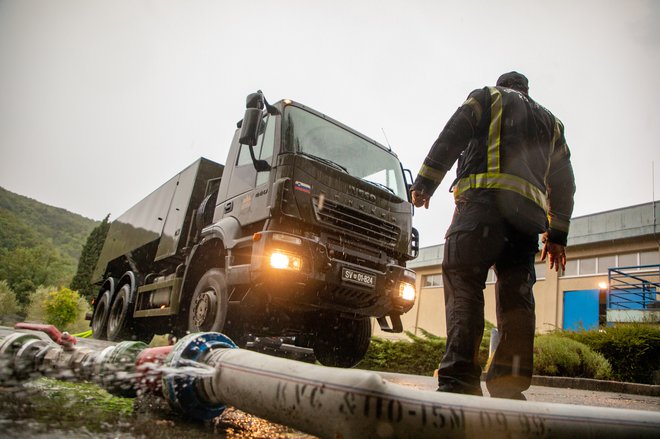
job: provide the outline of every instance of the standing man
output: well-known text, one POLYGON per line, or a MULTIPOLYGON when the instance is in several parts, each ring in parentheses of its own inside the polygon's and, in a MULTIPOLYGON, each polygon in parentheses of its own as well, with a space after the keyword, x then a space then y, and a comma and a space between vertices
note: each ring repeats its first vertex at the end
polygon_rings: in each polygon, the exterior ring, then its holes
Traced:
POLYGON ((448 122, 431 148, 412 187, 413 205, 428 208, 430 197, 458 158, 457 176, 452 185, 456 206, 452 222, 447 232, 444 250, 443 273, 447 327, 447 347, 439 368, 439 391, 482 395, 480 383, 481 368, 478 363, 478 352, 484 329, 484 302, 483 291, 489 268, 493 266, 498 277, 495 287, 497 320, 500 340, 487 374, 486 383, 492 397, 526 399, 521 392, 529 388, 533 369, 533 346, 535 330, 535 308, 532 288, 535 282, 534 258, 538 248, 538 234, 543 233, 541 260, 548 258, 551 269, 565 268, 565 251, 575 189, 574 177, 563 125, 553 114, 528 96, 528 79, 520 73, 512 72, 501 75, 495 87, 487 87, 473 91, 448 122))

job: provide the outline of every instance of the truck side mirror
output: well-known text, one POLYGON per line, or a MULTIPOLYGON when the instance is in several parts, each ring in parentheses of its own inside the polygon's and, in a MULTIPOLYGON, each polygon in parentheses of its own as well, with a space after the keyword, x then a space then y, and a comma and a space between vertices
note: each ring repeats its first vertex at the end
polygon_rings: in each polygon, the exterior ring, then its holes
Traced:
POLYGON ((261 128, 263 117, 261 109, 257 108, 247 108, 242 122, 239 140, 240 143, 251 147, 256 145, 261 128))
POLYGON ((257 145, 259 135, 261 134, 264 114, 263 113, 263 108, 268 105, 260 89, 257 93, 253 93, 247 96, 246 103, 246 109, 244 117, 240 126, 241 130, 239 138, 239 143, 248 146, 252 161, 256 171, 261 172, 269 171, 271 167, 267 161, 258 159, 255 156, 253 147, 257 145))
POLYGON ((270 165, 266 160, 256 159, 254 155, 253 147, 249 146, 252 159, 254 167, 257 172, 263 172, 272 170, 270 165))

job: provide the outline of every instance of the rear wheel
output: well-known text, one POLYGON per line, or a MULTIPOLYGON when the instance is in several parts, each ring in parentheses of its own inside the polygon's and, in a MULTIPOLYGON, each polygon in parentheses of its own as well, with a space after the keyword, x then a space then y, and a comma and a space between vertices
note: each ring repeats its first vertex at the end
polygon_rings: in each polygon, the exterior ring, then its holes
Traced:
POLYGON ((100 297, 99 301, 96 304, 95 311, 93 315, 91 325, 93 338, 98 339, 105 339, 107 327, 106 329, 110 307, 110 291, 106 290, 100 297))
POLYGON ((188 332, 222 332, 225 323, 228 305, 228 296, 226 282, 224 272, 219 269, 210 269, 200 279, 191 298, 190 305, 188 308, 188 332))
POLYGON ((124 284, 117 293, 110 308, 107 325, 107 338, 111 341, 123 340, 132 338, 132 326, 131 328, 132 318, 129 314, 130 312, 130 284, 124 284))
POLYGON ((325 322, 319 329, 313 344, 313 349, 317 360, 322 364, 326 366, 349 368, 358 364, 362 359, 366 353, 370 343, 371 335, 371 324, 370 319, 365 317, 356 319, 337 318, 325 322))

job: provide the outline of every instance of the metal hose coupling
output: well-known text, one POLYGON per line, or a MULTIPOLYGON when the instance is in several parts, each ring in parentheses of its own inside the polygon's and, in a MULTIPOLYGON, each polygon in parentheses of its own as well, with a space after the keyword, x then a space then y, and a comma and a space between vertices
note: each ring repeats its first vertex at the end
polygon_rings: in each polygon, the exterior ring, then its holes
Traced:
POLYGON ((0 343, 0 386, 10 386, 18 384, 26 380, 30 379, 33 375, 38 373, 38 367, 37 354, 43 351, 51 346, 56 347, 51 342, 42 338, 35 334, 17 332, 5 337, 0 343))
POLYGON ((148 348, 148 345, 139 341, 124 341, 115 346, 111 346, 103 350, 100 354, 96 355, 93 361, 93 380, 104 388, 110 393, 116 396, 134 398, 137 394, 137 383, 139 375, 136 370, 136 362, 139 355, 148 348))
POLYGON ((210 377, 215 374, 215 370, 206 364, 210 353, 218 349, 237 349, 236 344, 228 337, 220 333, 209 332, 188 334, 179 341, 167 357, 164 364, 168 368, 163 377, 163 395, 168 401, 173 410, 187 417, 202 421, 213 419, 222 413, 225 408, 225 404, 212 403, 205 393, 203 384, 204 378, 210 377))

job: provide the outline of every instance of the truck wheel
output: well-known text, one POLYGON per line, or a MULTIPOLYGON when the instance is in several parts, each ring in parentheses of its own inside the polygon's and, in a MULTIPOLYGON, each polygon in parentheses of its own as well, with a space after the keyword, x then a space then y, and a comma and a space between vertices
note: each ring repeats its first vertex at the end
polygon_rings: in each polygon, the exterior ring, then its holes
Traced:
POLYGON ((218 269, 211 269, 204 274, 199 281, 192 296, 188 310, 188 331, 192 333, 195 332, 221 332, 224 326, 228 307, 228 297, 225 276, 222 270, 218 269))
POLYGON ((110 291, 106 291, 102 295, 96 305, 95 311, 92 318, 92 337, 96 339, 105 339, 106 335, 106 328, 110 307, 110 291))
POLYGON ((132 329, 130 326, 132 319, 129 315, 130 311, 130 284, 124 284, 117 293, 111 305, 107 323, 107 340, 114 341, 127 339, 131 339, 132 333, 132 329))
POLYGON ((358 364, 362 359, 366 353, 370 343, 371 335, 371 323, 369 318, 349 319, 343 318, 339 318, 326 325, 322 325, 313 343, 313 349, 317 360, 323 365, 327 366, 349 368, 358 364))

